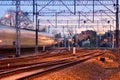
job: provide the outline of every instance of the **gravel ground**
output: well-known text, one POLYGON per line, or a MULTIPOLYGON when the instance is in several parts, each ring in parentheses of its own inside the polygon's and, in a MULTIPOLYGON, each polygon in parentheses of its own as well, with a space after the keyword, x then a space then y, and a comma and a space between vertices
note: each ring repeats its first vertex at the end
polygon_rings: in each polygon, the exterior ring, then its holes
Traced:
POLYGON ((118 73, 113 74, 106 79, 104 80, 120 80, 120 72, 116 72, 118 73))
MULTIPOLYGON (((120 80, 120 69, 118 69, 118 63, 116 61, 117 59, 115 55, 109 53, 113 53, 109 50, 108 51, 105 55, 101 56, 101 57, 105 57, 109 60, 108 61, 102 62, 99 60, 100 57, 96 57, 96 58, 90 60, 83 63, 78 64, 73 66, 67 67, 69 68, 64 68, 64 69, 52 72, 49 74, 44 75, 46 76, 41 76, 33 80, 120 80)), ((51 60, 54 58, 50 57, 52 58, 45 59, 45 61, 47 60, 51 60)), ((82 51, 81 54, 83 54, 82 51)), ((59 58, 61 57, 56 57, 59 58)), ((56 59, 55 57, 54 59, 56 59)))
MULTIPOLYGON (((99 58, 96 58, 92 59, 83 63, 82 63, 72 66, 69 67, 58 71, 51 72, 50 74, 46 74, 45 76, 39 76, 41 77, 34 79, 37 80, 120 80, 120 72, 118 72, 118 68, 115 66, 118 66, 118 63, 116 61, 110 62, 102 62, 99 60, 97 59, 99 58)), ((107 52, 108 58, 109 56, 111 60, 111 58, 114 59, 115 59, 115 56, 108 53, 107 52)), ((104 56, 106 56, 105 54, 104 56)))
POLYGON ((96 66, 94 63, 88 62, 90 63, 86 63, 78 64, 76 65, 62 70, 55 72, 53 72, 45 76, 41 77, 40 77, 34 80, 100 80, 100 75, 101 77, 103 73, 104 74, 105 71, 104 68, 99 67, 101 66, 96 66))

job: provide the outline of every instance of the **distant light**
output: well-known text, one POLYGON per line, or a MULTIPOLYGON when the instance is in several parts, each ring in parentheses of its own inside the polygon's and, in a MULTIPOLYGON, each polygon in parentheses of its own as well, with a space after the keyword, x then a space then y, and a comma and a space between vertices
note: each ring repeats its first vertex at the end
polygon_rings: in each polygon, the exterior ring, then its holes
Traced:
POLYGON ((108 39, 104 39, 105 42, 108 42, 108 39))
POLYGON ((7 13, 3 16, 8 19, 10 18, 10 15, 7 13))
POLYGON ((0 40, 0 44, 1 43, 4 41, 0 40))
POLYGON ((38 38, 41 40, 46 40, 47 38, 43 36, 43 37, 38 38))
POLYGON ((55 41, 55 45, 56 44, 59 42, 55 41))
POLYGON ((8 62, 7 66, 9 67, 10 65, 8 62))
POLYGON ((72 42, 72 39, 68 39, 69 42, 72 42))

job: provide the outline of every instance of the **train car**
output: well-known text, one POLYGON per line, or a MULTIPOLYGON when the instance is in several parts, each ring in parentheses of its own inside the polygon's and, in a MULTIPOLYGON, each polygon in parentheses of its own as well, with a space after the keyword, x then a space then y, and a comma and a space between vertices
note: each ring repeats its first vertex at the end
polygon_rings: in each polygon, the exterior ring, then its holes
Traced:
MULTIPOLYGON (((6 26, 0 25, 0 49, 11 48, 15 48, 16 33, 16 29, 12 27, 8 27, 6 26)), ((20 42, 21 48, 31 48, 35 46, 35 31, 22 29, 20 31, 20 42)), ((52 36, 51 35, 39 32, 38 35, 38 46, 41 47, 42 46, 46 46, 53 45, 55 42, 52 36)))

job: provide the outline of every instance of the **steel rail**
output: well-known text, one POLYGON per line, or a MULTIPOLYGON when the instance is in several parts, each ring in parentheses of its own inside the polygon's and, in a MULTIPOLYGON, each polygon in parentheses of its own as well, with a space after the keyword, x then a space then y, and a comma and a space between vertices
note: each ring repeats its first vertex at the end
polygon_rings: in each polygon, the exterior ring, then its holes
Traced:
MULTIPOLYGON (((51 72, 53 71, 53 72, 57 70, 63 69, 77 64, 80 63, 85 62, 85 61, 97 56, 103 55, 105 53, 103 52, 98 54, 93 54, 92 56, 88 56, 84 58, 77 60, 71 61, 71 62, 60 65, 55 66, 48 68, 44 70, 30 75, 17 79, 18 80, 31 80, 38 76, 44 75, 43 76, 46 74, 50 74, 48 73, 51 72)), ((81 57, 76 57, 79 58, 81 57)))
MULTIPOLYGON (((37 64, 39 62, 39 63, 43 63, 39 61, 38 60, 45 58, 53 57, 67 55, 71 55, 66 52, 63 53, 54 54, 50 54, 44 55, 46 54, 32 56, 24 57, 17 58, 13 59, 6 59, 5 61, 1 61, 0 65, 3 65, 1 66, 0 67, 0 69, 9 69, 14 68, 21 67, 29 65, 37 64), (36 60, 37 62, 35 63, 36 60), (27 62, 27 63, 26 64, 26 62, 27 62), (29 62, 30 62, 30 63, 29 64, 29 62), (4 66, 5 65, 7 66, 4 66)), ((46 52, 49 53, 51 52, 46 52)), ((57 53, 57 52, 56 51, 56 53, 57 53)))
MULTIPOLYGON (((90 58, 88 57, 87 56, 93 54, 93 56, 97 56, 93 53, 95 53, 97 52, 93 52, 91 53, 83 54, 84 55, 74 56, 69 58, 63 59, 61 60, 66 61, 67 59, 67 64, 69 64, 68 60, 69 61, 71 62, 71 59, 73 61, 77 59, 78 58, 86 56, 85 60, 90 58)), ((1 77, 3 77, 7 76, 11 74, 16 74, 16 70, 18 73, 20 70, 24 71, 24 68, 19 69, 10 71, 8 71, 0 73, 1 77)), ((35 66, 40 67, 40 65, 44 64, 43 62, 42 64, 38 64, 34 66, 37 67, 35 66)), ((32 66, 28 67, 30 68, 30 67, 32 68, 28 70, 30 70, 34 67, 32 66)), ((25 66, 25 71, 27 69, 25 66)), ((81 58, 80 61, 83 61, 81 58)), ((62 64, 58 65, 61 66, 61 65, 62 64)), ((100 53, 100 52, 99 51, 99 53, 100 53)), ((103 55, 103 52, 102 53, 103 55)), ((54 62, 54 61, 53 60, 53 62, 54 62)), ((61 62, 61 61, 60 60, 60 62, 61 62)), ((70 64, 71 64, 71 63, 70 62, 70 64)), ((73 63, 72 62, 72 64, 73 64, 73 63)), ((64 64, 63 63, 63 65, 64 65, 64 64)))
POLYGON ((36 64, 31 66, 28 66, 20 68, 10 70, 6 71, 0 73, 1 76, 0 77, 1 78, 12 75, 16 73, 19 73, 23 71, 24 73, 24 71, 28 71, 34 68, 34 69, 39 68, 44 68, 44 67, 53 65, 57 64, 61 64, 67 62, 64 60, 55 60, 57 61, 52 61, 41 63, 36 64))

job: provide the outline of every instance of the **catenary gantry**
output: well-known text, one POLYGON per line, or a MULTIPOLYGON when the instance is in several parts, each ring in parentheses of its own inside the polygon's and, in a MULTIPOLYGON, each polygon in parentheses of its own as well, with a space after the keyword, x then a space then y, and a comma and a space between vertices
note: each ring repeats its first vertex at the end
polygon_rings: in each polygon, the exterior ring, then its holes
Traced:
MULTIPOLYGON (((36 16, 41 16, 37 18, 40 18, 41 22, 44 21, 41 17, 47 16, 51 16, 49 17, 50 19, 46 19, 46 23, 47 21, 49 25, 45 25, 48 26, 52 26, 52 25, 57 27, 58 25, 59 27, 59 23, 62 19, 63 22, 64 20, 59 17, 67 15, 69 16, 78 17, 76 18, 75 19, 75 20, 77 23, 76 22, 75 26, 77 25, 81 26, 80 23, 81 20, 83 20, 83 22, 88 20, 93 22, 98 19, 98 16, 100 16, 102 17, 99 17, 99 21, 101 19, 105 19, 111 21, 115 21, 116 17, 115 16, 119 14, 115 11, 119 8, 116 6, 120 6, 115 2, 118 0, 20 0, 21 2, 20 6, 33 6, 37 4, 37 9, 39 10, 35 10, 40 13, 36 16), (48 11, 50 10, 45 10, 46 6, 47 8, 48 6, 52 7, 61 7, 63 6, 67 9, 63 10, 65 9, 60 9, 60 12, 59 9, 52 11, 52 9, 49 13, 48 11), (82 9, 81 10, 81 6, 82 8, 85 7, 86 9, 87 10, 82 9), (51 17, 52 15, 52 18, 50 18, 51 17), (89 17, 90 16, 92 17, 89 17), (106 17, 103 17, 104 16, 106 17)), ((0 6, 16 6, 16 0, 0 0, 0 6)), ((74 20, 72 17, 70 20, 67 16, 68 19, 66 20, 65 21, 66 24, 62 23, 64 24, 61 26, 67 25, 69 26, 71 25, 68 25, 68 22, 72 19, 74 20)), ((53 8, 55 9, 57 8, 53 8)), ((31 11, 30 13, 32 13, 31 11)), ((118 22, 117 20, 116 22, 118 22)), ((84 22, 83 24, 85 24, 84 22)), ((107 22, 106 24, 108 24, 107 22)), ((34 13, 34 10, 33 11, 34 13)))
MULTIPOLYGON (((74 24, 74 27, 78 26, 78 27, 82 26, 83 25, 85 28, 86 22, 87 21, 91 21, 91 23, 94 23, 96 19, 98 22, 98 15, 101 16, 102 14, 102 17, 99 17, 99 20, 103 19, 103 18, 107 20, 108 23, 108 19, 109 21, 113 21, 116 22, 116 44, 118 44, 117 47, 119 47, 119 17, 118 19, 119 15, 119 0, 19 0, 20 4, 20 6, 32 6, 33 8, 33 17, 35 14, 36 18, 36 22, 37 23, 38 18, 40 18, 41 22, 44 21, 41 17, 43 17, 47 15, 45 14, 49 14, 49 19, 46 19, 46 22, 48 22, 48 25, 45 24, 45 26, 53 26, 57 27, 61 24, 64 24, 60 26, 64 27, 63 28, 63 30, 66 25, 67 25, 67 27, 72 25, 69 25, 71 22, 68 21, 73 20, 75 20, 76 24, 74 24), (66 9, 67 10, 61 9, 63 10, 59 9, 58 9, 54 11, 47 12, 48 10, 43 11, 45 10, 44 9, 48 6, 53 7, 60 7, 64 6, 66 9), (59 17, 61 17, 61 15, 61 14, 65 14, 66 15, 62 15, 63 16, 68 15, 69 12, 69 17, 70 16, 74 16, 70 19, 68 17, 65 21, 59 17), (65 22, 67 24, 61 23, 60 24, 60 19, 61 20, 65 22), (86 9, 87 10, 82 9, 81 10, 81 6, 82 8, 85 7, 86 9), (83 20, 82 24, 81 26, 80 20, 81 21, 83 20), (50 16, 50 13, 54 13, 52 14, 50 16), (77 18, 73 19, 73 17, 75 17, 77 18), (107 16, 105 17, 103 17, 103 16, 104 13, 104 16, 107 16), (52 15, 53 19, 51 18, 52 15), (39 12, 39 14, 36 13, 39 12), (92 17, 89 17, 90 16, 92 17), (53 23, 52 21, 53 20, 53 23)), ((0 6, 16 6, 16 10, 17 8, 17 0, 0 0, 0 6)), ((39 24, 36 24, 36 28, 36 33, 37 31, 37 27, 38 27, 37 25, 39 24)), ((20 11, 19 9, 18 13, 20 11)), ((107 24, 109 25, 110 24, 106 23, 107 24)), ((18 52, 17 54, 19 55, 18 52)), ((16 11, 17 13, 17 10, 16 11)), ((63 31, 64 33, 64 30, 63 31)))
MULTIPOLYGON (((19 0, 22 2, 20 3, 22 7, 28 7, 31 6, 31 10, 27 11, 29 14, 29 15, 33 16, 34 15, 33 13, 34 11, 32 7, 33 7, 33 4, 38 6, 37 8, 39 13, 38 15, 38 19, 40 19, 40 25, 44 27, 47 26, 45 27, 53 26, 57 27, 61 26, 62 27, 67 25, 68 26, 79 26, 84 27, 84 21, 87 21, 86 25, 87 24, 91 26, 91 24, 89 23, 95 22, 95 24, 93 25, 97 26, 97 22, 102 22, 99 25, 104 22, 108 26, 110 25, 106 22, 109 21, 110 21, 112 26, 116 22, 112 23, 112 21, 115 21, 115 10, 116 0, 19 0), (61 7, 60 9, 58 8, 61 7), (67 18, 64 18, 65 17, 67 18)), ((0 0, 0 6, 16 6, 16 0, 0 0)), ((21 9, 22 10, 24 8, 21 8, 21 9)))
MULTIPOLYGON (((63 6, 64 3, 66 6, 74 6, 72 5, 81 6, 87 6, 85 5, 89 6, 92 6, 93 5, 93 1, 94 2, 96 6, 100 6, 102 4, 100 3, 107 5, 114 5, 115 4, 115 0, 34 0, 41 6, 45 6, 43 5, 48 4, 50 6, 63 6)), ((16 0, 0 0, 0 5, 3 6, 3 5, 5 6, 12 5, 10 4, 15 5, 16 4, 16 0)), ((21 5, 24 6, 29 6, 33 5, 33 0, 21 0, 21 5)))
MULTIPOLYGON (((31 10, 27 12, 31 15, 33 15, 33 9, 32 11, 33 4, 36 4, 37 2, 38 9, 37 7, 39 14, 38 13, 40 20, 41 18, 41 23, 43 20, 43 22, 45 21, 51 24, 53 24, 53 25, 62 21, 66 23, 63 23, 66 25, 67 21, 74 21, 78 22, 78 20, 82 21, 86 20, 87 21, 93 21, 97 20, 97 21, 102 19, 103 20, 108 20, 112 21, 115 20, 115 10, 116 0, 20 0, 21 2, 21 6, 31 6, 31 10), (71 16, 72 20, 67 17, 67 20, 60 19, 61 15, 62 17, 67 16, 71 16), (44 16, 45 18, 46 16, 51 16, 49 17, 53 16, 52 17, 50 21, 47 17, 46 20, 45 20, 44 16), (59 7, 63 8, 59 10, 58 7, 59 7), (73 18, 74 17, 76 17, 76 20, 74 19, 73 18), (64 5, 64 9, 63 7, 64 5), (50 10, 49 8, 50 6, 50 10)), ((16 4, 16 0, 0 0, 0 6, 15 6, 16 4)))

